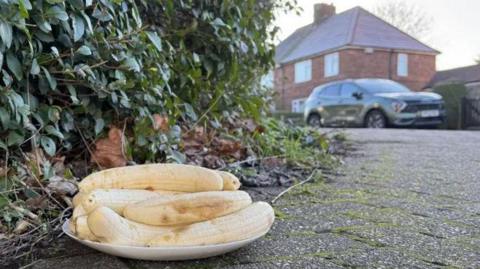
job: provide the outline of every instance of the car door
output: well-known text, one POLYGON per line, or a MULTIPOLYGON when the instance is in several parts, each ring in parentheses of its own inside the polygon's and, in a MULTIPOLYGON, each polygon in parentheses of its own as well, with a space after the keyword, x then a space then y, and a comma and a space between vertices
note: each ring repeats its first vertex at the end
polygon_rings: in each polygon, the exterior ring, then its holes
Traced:
POLYGON ((331 84, 333 85, 326 86, 323 90, 319 92, 318 105, 320 106, 320 110, 321 116, 325 125, 334 125, 338 124, 338 115, 337 111, 340 104, 340 84, 331 84))
POLYGON ((359 87, 353 83, 342 83, 340 90, 340 104, 337 109, 339 120, 342 124, 350 125, 355 123, 359 116, 364 106, 364 102, 362 97, 363 93, 359 87))

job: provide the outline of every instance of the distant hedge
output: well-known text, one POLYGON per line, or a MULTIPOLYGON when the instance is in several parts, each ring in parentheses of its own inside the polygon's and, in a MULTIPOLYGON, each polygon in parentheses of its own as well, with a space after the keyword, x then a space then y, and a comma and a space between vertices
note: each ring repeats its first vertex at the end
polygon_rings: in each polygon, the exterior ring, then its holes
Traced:
POLYGON ((178 149, 172 145, 178 142, 181 127, 175 126, 177 121, 190 122, 202 121, 215 122, 232 115, 260 117, 265 101, 265 92, 259 85, 259 77, 272 67, 274 50, 272 39, 277 29, 272 26, 275 8, 289 6, 288 1, 198 0, 159 0, 155 1, 111 0, 0 0, 0 70, 2 77, 0 84, 0 154, 18 152, 19 147, 26 151, 39 146, 50 156, 85 152, 84 140, 91 141, 105 133, 106 127, 113 125, 123 128, 128 135, 129 157, 141 162, 165 157, 178 149), (152 130, 154 113, 167 116, 172 127, 169 133, 159 133, 152 130))
POLYGON ((462 100, 467 94, 467 88, 462 84, 448 84, 444 85, 438 86, 434 88, 434 92, 441 95, 444 99, 447 112, 447 122, 445 125, 446 128, 451 129, 460 129, 462 120, 461 115, 461 108, 462 100))

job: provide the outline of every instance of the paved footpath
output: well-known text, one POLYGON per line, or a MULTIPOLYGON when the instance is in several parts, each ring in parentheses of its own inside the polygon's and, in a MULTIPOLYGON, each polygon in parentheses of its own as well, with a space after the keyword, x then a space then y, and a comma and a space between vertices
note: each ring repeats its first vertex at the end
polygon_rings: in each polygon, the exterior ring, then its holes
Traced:
MULTIPOLYGON (((226 255, 209 259, 185 262, 149 262, 120 259, 91 250, 63 237, 57 244, 43 251, 42 258, 32 265, 33 268, 201 268, 383 268, 401 267, 408 268, 480 268, 480 132, 462 132, 419 130, 377 130, 353 129, 345 132, 356 149, 345 161, 338 174, 300 188, 281 198, 276 205, 277 219, 269 235, 247 247, 226 255)), ((279 190, 261 189, 255 197, 271 197, 279 190)))

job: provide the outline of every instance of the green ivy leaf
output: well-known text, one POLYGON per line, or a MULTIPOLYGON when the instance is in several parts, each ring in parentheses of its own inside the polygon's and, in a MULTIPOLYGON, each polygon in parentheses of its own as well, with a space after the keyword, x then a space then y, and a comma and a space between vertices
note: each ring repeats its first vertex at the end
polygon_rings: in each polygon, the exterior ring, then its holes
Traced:
POLYGON ((77 49, 76 53, 79 54, 83 55, 88 56, 92 54, 91 50, 88 46, 84 45, 83 45, 78 49, 77 49))
POLYGON ((59 20, 63 21, 67 21, 68 19, 68 15, 64 9, 57 5, 51 7, 44 13, 48 16, 46 17, 53 17, 59 20))
POLYGON ((34 34, 35 37, 39 39, 39 40, 44 42, 47 43, 53 42, 55 40, 52 34, 53 33, 48 32, 48 33, 41 31, 36 31, 34 34))
POLYGON ((40 72, 40 66, 39 66, 36 58, 34 58, 32 62, 31 68, 30 70, 30 74, 33 75, 38 75, 40 72))
POLYGON ((140 72, 140 66, 137 61, 134 57, 128 57, 125 62, 125 63, 129 68, 129 69, 134 71, 136 72, 140 72))
POLYGON ((79 104, 80 102, 77 96, 77 93, 75 87, 69 84, 68 86, 67 84, 67 88, 69 92, 71 100, 74 104, 79 104))
POLYGON ((7 138, 7 146, 20 145, 24 140, 24 136, 16 131, 10 131, 7 138))
POLYGON ((158 51, 160 52, 162 51, 162 47, 161 40, 157 33, 158 32, 147 32, 147 35, 149 39, 153 44, 158 51))
POLYGON ((13 81, 12 77, 7 73, 5 69, 2 69, 2 73, 3 77, 2 79, 4 83, 7 87, 11 85, 13 81))
POLYGON ((60 108, 57 107, 59 106, 53 106, 48 108, 48 118, 50 121, 55 123, 59 121, 60 119, 60 108))
POLYGON ((77 9, 81 10, 85 8, 84 4, 84 0, 69 0, 69 3, 73 4, 71 5, 73 6, 77 9))
POLYGON ((174 150, 172 150, 170 156, 169 154, 168 159, 174 160, 177 163, 185 163, 186 159, 186 156, 182 153, 178 151, 174 150))
POLYGON ((31 5, 28 0, 20 0, 18 1, 19 9, 21 17, 25 19, 29 17, 28 6, 31 10, 31 5))
POLYGON ((200 63, 200 58, 198 54, 197 53, 193 53, 193 59, 194 63, 200 63))
POLYGON ((90 18, 84 11, 81 11, 82 16, 87 24, 88 29, 89 33, 93 33, 93 30, 90 18))
POLYGON ((72 17, 72 24, 74 32, 74 42, 76 42, 81 39, 85 32, 85 25, 83 20, 82 17, 78 16, 79 15, 75 15, 73 16, 72 17))
POLYGON ((216 28, 226 26, 226 25, 222 19, 220 18, 216 18, 211 24, 216 28))
POLYGON ((40 141, 40 143, 42 147, 49 156, 54 156, 56 152, 56 146, 54 140, 47 136, 41 136, 40 141))
POLYGON ((38 15, 34 15, 32 16, 36 24, 39 28, 39 29, 45 33, 50 33, 52 29, 51 25, 48 21, 44 20, 44 19, 42 16, 38 15))
POLYGON ((95 121, 95 133, 96 135, 100 134, 100 132, 104 129, 105 123, 105 121, 101 118, 96 118, 95 121))
POLYGON ((22 80, 23 76, 22 70, 22 66, 20 62, 15 55, 11 52, 10 51, 7 55, 7 65, 10 70, 15 76, 18 80, 22 80))
POLYGON ((108 13, 107 9, 101 8, 100 8, 97 6, 94 10, 92 14, 93 17, 103 22, 106 22, 111 20, 114 18, 108 13))
POLYGON ((8 23, 4 21, 0 20, 0 36, 2 40, 7 47, 8 48, 10 48, 12 41, 12 26, 8 23))
POLYGON ((49 134, 53 135, 63 140, 64 138, 63 134, 53 126, 52 125, 48 125, 45 127, 45 131, 49 134))
POLYGON ((3 107, 0 107, 0 122, 5 130, 6 129, 7 129, 10 119, 10 115, 8 111, 3 107))
POLYGON ((49 72, 45 67, 41 67, 41 68, 43 71, 50 87, 53 90, 55 90, 57 86, 57 83, 55 78, 51 76, 49 72))
POLYGON ((196 121, 197 119, 197 115, 194 110, 192 106, 190 104, 186 103, 184 104, 185 108, 186 114, 191 120, 196 121))

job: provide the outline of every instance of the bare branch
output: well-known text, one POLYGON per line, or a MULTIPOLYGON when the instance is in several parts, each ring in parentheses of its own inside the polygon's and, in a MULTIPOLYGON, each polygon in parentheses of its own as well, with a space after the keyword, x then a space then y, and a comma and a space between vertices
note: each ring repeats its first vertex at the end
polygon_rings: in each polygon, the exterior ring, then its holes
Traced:
POLYGON ((393 1, 385 1, 375 7, 373 13, 394 26, 418 39, 423 40, 427 39, 429 34, 431 31, 433 22, 433 18, 416 5, 397 0, 393 1))

